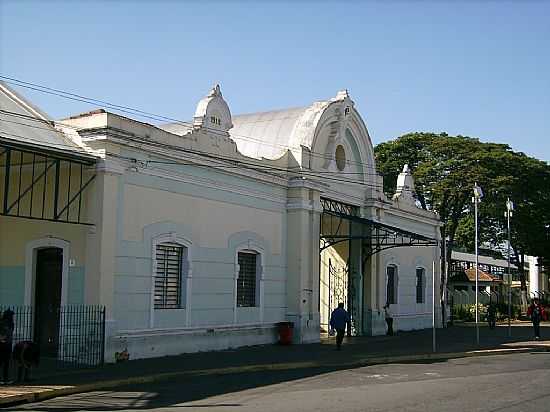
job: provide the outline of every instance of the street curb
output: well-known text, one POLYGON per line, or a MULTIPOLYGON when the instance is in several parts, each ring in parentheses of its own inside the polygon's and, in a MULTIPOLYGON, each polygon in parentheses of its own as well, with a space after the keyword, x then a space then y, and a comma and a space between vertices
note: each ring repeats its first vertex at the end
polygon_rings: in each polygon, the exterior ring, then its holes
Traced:
POLYGON ((550 351, 546 346, 536 347, 528 347, 497 349, 492 349, 444 353, 435 353, 381 357, 375 357, 359 359, 349 362, 300 362, 252 365, 233 367, 186 371, 170 372, 89 383, 75 386, 66 386, 38 392, 33 392, 0 398, 0 408, 17 404, 43 401, 57 397, 113 388, 123 386, 156 382, 186 376, 200 376, 233 374, 237 373, 300 369, 309 368, 337 367, 342 368, 355 368, 380 364, 390 364, 428 360, 439 361, 457 358, 501 355, 550 351))

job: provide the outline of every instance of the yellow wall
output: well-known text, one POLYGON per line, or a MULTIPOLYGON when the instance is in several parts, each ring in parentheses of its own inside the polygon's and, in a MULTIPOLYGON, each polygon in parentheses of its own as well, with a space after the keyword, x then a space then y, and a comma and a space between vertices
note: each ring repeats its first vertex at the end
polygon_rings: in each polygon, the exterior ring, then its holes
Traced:
MULTIPOLYGON (((6 266, 25 265, 25 247, 28 242, 47 237, 55 237, 71 242, 71 259, 75 259, 78 266, 83 266, 86 256, 86 238, 89 228, 84 225, 71 224, 7 216, 0 216, 0 266, 6 266)), ((19 207, 19 215, 40 218, 44 208, 44 217, 53 218, 55 167, 48 169, 45 180, 39 177, 46 167, 45 159, 37 155, 35 159, 34 176, 35 183, 32 192, 28 191, 10 211, 10 215, 17 213, 19 207), (45 198, 43 198, 44 184, 46 184, 45 198), (33 200, 31 209, 31 194, 33 200)), ((24 154, 22 160, 18 151, 12 151, 10 174, 10 192, 8 198, 8 205, 13 204, 18 197, 25 192, 33 180, 32 155, 24 154), (24 165, 20 168, 21 160, 24 165)), ((59 177, 58 211, 60 211, 78 191, 80 186, 80 165, 71 165, 70 189, 69 185, 69 162, 62 161, 60 170, 59 177)), ((93 223, 88 216, 88 201, 95 182, 93 181, 82 194, 81 209, 81 221, 93 223)), ((1 166, 0 171, 1 192, 0 197, 0 208, 4 203, 4 188, 5 168, 1 166)), ((69 206, 70 220, 76 220, 78 215, 78 199, 69 206)), ((83 182, 87 181, 94 172, 90 167, 84 167, 83 182)), ((64 212, 61 218, 65 219, 67 215, 64 212)))
POLYGON ((19 218, 0 216, 0 266, 24 266, 25 262, 25 249, 28 242, 35 240, 48 237, 56 237, 67 241, 71 243, 71 254, 70 259, 75 259, 78 266, 83 266, 85 261, 86 235, 89 228, 85 226, 53 222, 42 221, 19 218))
POLYGON ((320 273, 320 320, 322 328, 327 328, 330 318, 330 312, 336 308, 335 301, 334 283, 337 282, 344 284, 348 282, 348 277, 346 271, 348 256, 348 240, 327 248, 321 252, 320 273), (335 277, 329 280, 329 259, 331 264, 335 271, 335 277))
MULTIPOLYGON (((53 218, 55 167, 49 168, 45 180, 39 177, 46 167, 45 159, 35 156, 34 175, 35 184, 32 193, 32 210, 31 206, 31 191, 26 192, 33 180, 32 155, 26 154, 21 158, 20 152, 12 151, 10 175, 10 191, 8 195, 8 206, 14 205, 9 214, 18 214, 25 217, 4 216, 0 215, 0 304, 23 304, 24 289, 31 287, 25 280, 25 272, 32 263, 26 262, 26 250, 30 242, 48 238, 56 238, 69 242, 68 270, 69 274, 69 303, 83 303, 83 282, 90 264, 87 247, 90 226, 43 220, 39 220, 44 209, 44 218, 53 218), (15 202, 21 194, 21 201, 15 202)), ((58 211, 62 210, 80 189, 80 165, 72 165, 70 185, 68 163, 62 161, 59 176, 58 211)), ((92 182, 83 193, 80 206, 82 222, 94 222, 88 214, 88 203, 96 181, 92 182)), ((3 211, 4 201, 4 193, 5 167, 0 167, 0 206, 3 211)), ((70 220, 78 220, 78 199, 69 208, 70 220)), ((91 168, 85 168, 83 176, 83 183, 87 181, 94 172, 91 168)), ((68 216, 63 213, 60 218, 64 219, 68 216)))

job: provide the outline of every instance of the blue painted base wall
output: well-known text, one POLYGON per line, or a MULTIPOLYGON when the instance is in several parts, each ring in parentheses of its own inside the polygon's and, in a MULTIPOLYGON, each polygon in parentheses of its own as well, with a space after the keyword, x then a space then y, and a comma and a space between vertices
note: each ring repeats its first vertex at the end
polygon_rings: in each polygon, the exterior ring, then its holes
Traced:
MULTIPOLYGON (((18 306, 24 304, 25 288, 25 266, 0 266, 0 305, 11 305, 18 306)), ((68 303, 73 305, 84 304, 84 291, 85 267, 71 267, 69 270, 68 303)))
POLYGON ((25 270, 24 266, 0 266, 0 305, 24 305, 25 274, 25 270))

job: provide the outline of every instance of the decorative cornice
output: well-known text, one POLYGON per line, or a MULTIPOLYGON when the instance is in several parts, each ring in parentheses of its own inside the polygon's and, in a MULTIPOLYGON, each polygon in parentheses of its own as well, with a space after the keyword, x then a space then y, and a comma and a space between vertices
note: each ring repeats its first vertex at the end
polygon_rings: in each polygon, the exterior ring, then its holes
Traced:
POLYGON ((357 190, 357 195, 351 195, 346 193, 338 192, 330 187, 322 191, 322 196, 326 198, 333 199, 337 200, 341 202, 356 206, 361 206, 363 203, 362 189, 357 190))
POLYGON ((111 158, 105 158, 98 162, 95 170, 99 173, 111 174, 116 175, 121 175, 125 173, 126 167, 118 161, 111 158))
MULTIPOLYGON (((209 166, 215 167, 219 166, 219 162, 202 156, 198 153, 187 153, 186 150, 193 150, 182 146, 180 151, 151 144, 143 138, 140 138, 133 135, 116 130, 103 128, 102 130, 95 130, 94 134, 100 134, 99 139, 108 140, 110 143, 119 145, 143 152, 149 155, 157 156, 184 162, 192 162, 200 167, 209 166), (188 154, 194 156, 189 159, 188 154)), ((269 175, 249 169, 240 170, 236 168, 234 169, 223 170, 224 174, 232 175, 254 179, 261 182, 279 186, 288 187, 288 179, 270 174, 269 175)), ((181 136, 173 135, 174 137, 181 138, 181 136)), ((235 159, 240 160, 240 156, 235 159)), ((164 133, 170 134, 168 131, 164 133)), ((157 141, 156 143, 162 143, 157 141)))
POLYGON ((396 201, 391 207, 387 209, 389 213, 402 217, 410 219, 411 215, 417 219, 420 219, 432 222, 437 221, 440 227, 442 224, 439 218, 438 214, 432 211, 425 210, 415 206, 406 205, 406 208, 401 208, 398 203, 396 208, 396 201))
MULTIPOLYGON (((395 226, 395 223, 389 223, 387 217, 389 215, 402 220, 398 226, 404 229, 409 230, 407 228, 411 223, 423 226, 426 226, 430 228, 429 230, 422 230, 422 234, 423 234, 429 237, 433 237, 433 231, 443 225, 439 220, 427 218, 422 216, 414 215, 405 212, 395 213, 395 208, 390 211, 385 211, 385 218, 381 219, 381 223, 391 224, 395 226)), ((410 230, 414 232, 418 232, 418 230, 410 230)))
POLYGON ((321 191, 327 187, 328 185, 322 182, 312 180, 305 177, 297 177, 291 178, 288 182, 288 188, 306 188, 314 190, 321 191))
POLYGON ((310 211, 321 213, 323 209, 320 202, 308 200, 292 200, 287 203, 286 206, 287 211, 297 211, 301 210, 310 211))

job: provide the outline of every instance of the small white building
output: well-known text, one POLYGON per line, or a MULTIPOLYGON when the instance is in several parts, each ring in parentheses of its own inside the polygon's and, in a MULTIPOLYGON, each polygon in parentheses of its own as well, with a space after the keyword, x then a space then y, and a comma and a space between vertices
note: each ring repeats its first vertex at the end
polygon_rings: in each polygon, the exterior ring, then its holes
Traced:
MULTIPOLYGON (((334 97, 302 108, 233 116, 218 86, 199 102, 193 120, 157 126, 99 110, 71 117, 60 122, 67 134, 76 133, 88 150, 101 156, 91 190, 87 215, 93 224, 77 240, 49 230, 42 221, 31 222, 41 234, 25 230, 20 247, 24 249, 38 237, 51 235, 82 248, 82 288, 82 303, 106 307, 106 359, 112 362, 115 353, 127 349, 132 359, 275 342, 277 322, 293 321, 295 343, 317 342, 327 325, 329 312, 342 300, 351 313, 354 334, 373 335, 385 333, 382 306, 391 303, 397 329, 406 330, 430 327, 432 320, 432 290, 439 291, 439 220, 436 214, 418 208, 414 200, 414 182, 406 165, 399 177, 397 194, 390 200, 382 193, 382 177, 377 174, 372 144, 365 123, 345 90, 334 97)), ((16 262, 34 277, 33 260, 16 262)), ((68 255, 59 264, 63 272, 73 257, 68 255)), ((27 282, 22 285, 24 295, 33 293, 27 282)), ((3 230, 0 238, 5 242, 8 236, 3 230)), ((436 314, 440 313, 437 297, 436 314)))
POLYGON ((525 270, 529 273, 528 279, 529 297, 531 298, 540 297, 548 293, 550 289, 549 288, 550 286, 549 275, 546 270, 545 271, 541 264, 541 259, 533 256, 525 256, 525 270))
MULTIPOLYGON (((511 288, 519 290, 521 286, 519 271, 518 266, 512 263, 508 265, 508 261, 504 259, 498 259, 488 256, 479 255, 478 258, 480 272, 484 272, 481 276, 481 286, 488 291, 492 288, 494 290, 508 284, 505 276, 508 272, 509 266, 512 277, 511 288)), ((451 291, 458 290, 475 290, 475 266, 476 258, 475 254, 456 251, 452 251, 451 271, 449 279, 449 286, 451 291)), ((548 291, 548 276, 540 266, 538 258, 532 256, 524 255, 525 263, 526 281, 528 288, 528 298, 543 297, 548 291)))

